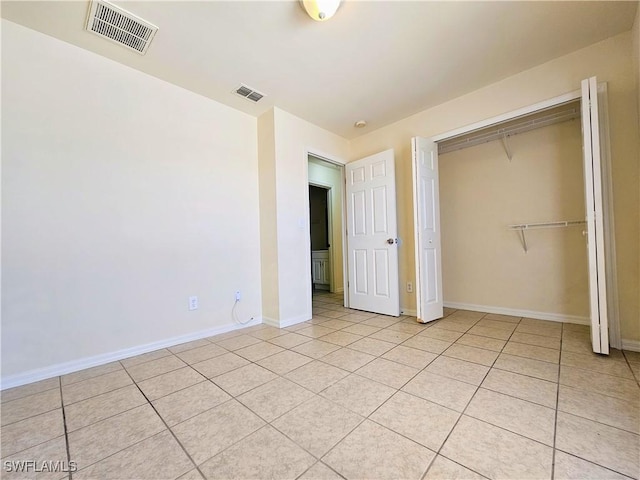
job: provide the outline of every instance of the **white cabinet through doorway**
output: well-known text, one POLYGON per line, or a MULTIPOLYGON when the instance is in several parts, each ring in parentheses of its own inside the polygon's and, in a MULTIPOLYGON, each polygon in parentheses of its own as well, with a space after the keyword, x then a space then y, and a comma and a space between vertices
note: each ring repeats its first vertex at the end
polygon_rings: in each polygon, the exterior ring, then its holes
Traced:
POLYGON ((317 251, 312 251, 312 279, 314 288, 326 290, 330 290, 330 273, 329 254, 329 250, 319 250, 317 251))

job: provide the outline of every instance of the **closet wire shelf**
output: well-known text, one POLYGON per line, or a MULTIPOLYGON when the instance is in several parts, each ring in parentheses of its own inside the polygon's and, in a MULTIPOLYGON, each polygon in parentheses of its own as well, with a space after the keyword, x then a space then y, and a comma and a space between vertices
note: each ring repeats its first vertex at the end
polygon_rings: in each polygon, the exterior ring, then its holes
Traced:
POLYGON ((528 253, 528 244, 527 244, 525 231, 535 229, 564 228, 585 225, 587 221, 581 220, 576 220, 572 221, 560 221, 536 223, 520 224, 510 225, 507 227, 511 230, 515 230, 519 232, 520 239, 525 253, 528 253))
POLYGON ((580 106, 573 101, 559 108, 554 107, 551 111, 540 115, 532 119, 525 117, 517 121, 510 122, 505 126, 498 126, 486 128, 444 141, 438 143, 438 152, 440 155, 458 150, 467 148, 496 140, 502 140, 503 146, 510 162, 513 156, 509 142, 509 137, 543 127, 581 118, 580 106))

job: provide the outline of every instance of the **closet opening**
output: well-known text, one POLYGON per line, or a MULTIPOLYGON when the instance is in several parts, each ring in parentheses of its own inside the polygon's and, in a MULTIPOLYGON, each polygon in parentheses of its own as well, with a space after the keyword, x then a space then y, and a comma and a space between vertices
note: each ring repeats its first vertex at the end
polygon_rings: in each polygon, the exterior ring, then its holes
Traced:
POLYGON ((424 323, 442 317, 442 306, 515 316, 591 325, 591 338, 594 352, 607 354, 609 347, 620 348, 615 267, 615 247, 609 153, 606 84, 599 84, 594 77, 583 81, 581 90, 427 139, 416 137, 413 142, 417 307, 419 321, 424 323))
POLYGON ((571 102, 494 125, 438 143, 443 283, 447 307, 510 314, 527 317, 554 316, 559 320, 588 324, 589 315, 588 261, 585 236, 585 199, 579 99, 571 102))

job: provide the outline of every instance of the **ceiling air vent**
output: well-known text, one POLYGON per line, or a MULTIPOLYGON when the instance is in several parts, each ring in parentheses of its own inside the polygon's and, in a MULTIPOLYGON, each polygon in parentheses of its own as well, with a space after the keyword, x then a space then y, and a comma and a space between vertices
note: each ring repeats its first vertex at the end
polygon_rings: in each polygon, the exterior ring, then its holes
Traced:
POLYGON ((261 93, 245 85, 241 84, 238 88, 234 90, 236 94, 254 102, 257 102, 265 96, 261 93))
POLYGON ((90 9, 87 21, 86 30, 124 46, 137 52, 143 56, 146 52, 150 43, 158 29, 155 25, 145 21, 127 11, 108 2, 103 0, 93 0, 90 9))

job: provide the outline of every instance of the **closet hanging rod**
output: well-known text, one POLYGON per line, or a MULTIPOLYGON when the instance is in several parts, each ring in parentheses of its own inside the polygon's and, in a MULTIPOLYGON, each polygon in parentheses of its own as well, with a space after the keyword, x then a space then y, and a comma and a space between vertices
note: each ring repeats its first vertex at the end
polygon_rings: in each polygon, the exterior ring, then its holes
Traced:
POLYGON ((587 223, 583 219, 578 221, 561 221, 549 222, 535 223, 523 224, 509 225, 508 228, 515 230, 523 230, 545 228, 560 228, 576 226, 583 225, 587 223))
POLYGON ((551 125, 580 118, 581 114, 579 105, 564 109, 559 112, 555 112, 529 120, 524 120, 510 125, 506 127, 495 128, 478 132, 445 141, 438 144, 438 153, 442 154, 478 145, 529 131, 551 125))
POLYGON ((561 221, 547 222, 523 224, 511 225, 507 226, 511 230, 516 230, 519 234, 521 244, 525 253, 528 253, 528 243, 527 243, 525 231, 533 229, 552 228, 563 228, 577 226, 587 224, 583 219, 578 221, 561 221))

